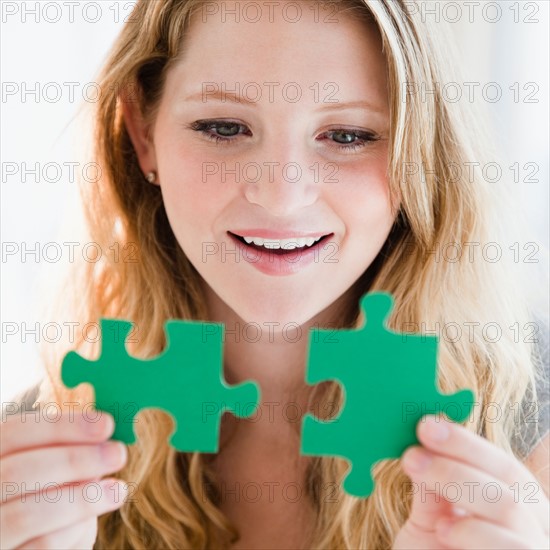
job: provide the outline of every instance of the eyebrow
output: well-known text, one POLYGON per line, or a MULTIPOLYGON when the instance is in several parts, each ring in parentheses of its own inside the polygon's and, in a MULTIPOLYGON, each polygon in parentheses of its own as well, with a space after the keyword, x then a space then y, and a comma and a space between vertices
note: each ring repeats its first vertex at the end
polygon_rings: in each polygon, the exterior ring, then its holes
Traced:
MULTIPOLYGON (((259 102, 250 100, 246 96, 242 96, 230 90, 218 90, 210 92, 201 92, 195 93, 183 98, 183 101, 192 101, 205 103, 209 100, 217 100, 223 103, 229 101, 233 103, 241 103, 255 107, 257 107, 259 102)), ((352 109, 362 109, 382 114, 385 110, 376 106, 369 102, 364 100, 358 100, 360 101, 344 102, 335 101, 324 103, 315 111, 326 111, 352 109)))
POLYGON ((363 109, 371 111, 378 113, 382 113, 386 111, 385 110, 374 105, 369 102, 364 100, 359 101, 345 102, 335 102, 325 103, 317 110, 320 111, 340 110, 349 109, 363 109))
POLYGON ((258 101, 252 101, 247 98, 240 95, 234 92, 227 90, 223 91, 218 89, 219 90, 209 92, 202 91, 188 96, 183 99, 185 101, 198 101, 205 104, 208 100, 215 99, 224 102, 224 97, 225 98, 232 102, 237 103, 244 103, 253 106, 257 106, 258 101), (206 95, 207 100, 204 100, 206 95))

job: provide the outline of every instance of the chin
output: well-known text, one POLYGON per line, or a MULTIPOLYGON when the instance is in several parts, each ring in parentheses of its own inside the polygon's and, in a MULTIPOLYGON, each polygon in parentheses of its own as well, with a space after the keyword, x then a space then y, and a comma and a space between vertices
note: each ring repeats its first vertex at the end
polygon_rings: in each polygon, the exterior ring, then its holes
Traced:
POLYGON ((251 323, 258 324, 263 330, 271 330, 275 332, 280 332, 286 325, 290 331, 294 325, 302 325, 314 316, 318 311, 311 305, 302 304, 291 296, 281 300, 278 296, 269 296, 259 297, 252 292, 235 300, 227 303, 241 319, 243 324, 251 323))

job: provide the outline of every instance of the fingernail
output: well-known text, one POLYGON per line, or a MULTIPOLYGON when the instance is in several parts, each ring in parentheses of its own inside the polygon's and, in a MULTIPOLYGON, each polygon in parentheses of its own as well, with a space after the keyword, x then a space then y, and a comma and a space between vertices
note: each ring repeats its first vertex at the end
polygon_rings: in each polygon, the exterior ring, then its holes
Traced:
POLYGON ((453 506, 452 510, 454 515, 458 517, 465 517, 469 515, 469 512, 462 508, 455 506, 453 506))
POLYGON ((103 462, 109 467, 118 467, 126 462, 127 452, 126 446, 122 443, 118 441, 111 440, 104 443, 100 446, 103 462))
POLYGON ((102 483, 104 494, 108 502, 112 502, 118 504, 124 503, 128 493, 128 487, 124 481, 112 478, 109 478, 102 481, 102 483))
POLYGON ((87 417, 88 416, 83 415, 82 419, 87 429, 92 436, 100 436, 107 437, 111 435, 114 429, 114 421, 112 415, 100 413, 98 417, 92 419, 87 417))
POLYGON ((450 435, 450 430, 448 426, 444 420, 440 418, 439 419, 434 416, 429 416, 426 420, 423 427, 423 434, 429 439, 435 442, 440 442, 444 441, 448 439, 450 435))
POLYGON ((404 458, 405 464, 408 469, 415 472, 420 472, 425 471, 432 462, 432 458, 430 454, 426 452, 419 448, 414 448, 407 452, 404 458))

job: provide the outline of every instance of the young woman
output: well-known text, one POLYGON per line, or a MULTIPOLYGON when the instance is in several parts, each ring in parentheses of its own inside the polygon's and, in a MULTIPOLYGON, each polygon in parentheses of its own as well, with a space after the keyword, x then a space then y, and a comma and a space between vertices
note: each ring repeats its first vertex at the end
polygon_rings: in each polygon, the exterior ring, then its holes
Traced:
MULTIPOLYGON (((430 26, 410 2, 395 0, 255 3, 185 0, 140 0, 107 59, 100 80, 102 94, 96 114, 95 155, 103 170, 100 183, 82 187, 90 237, 103 248, 133 246, 137 263, 106 255, 74 276, 78 318, 83 324, 104 317, 131 319, 139 329, 128 352, 139 357, 155 357, 164 347, 164 322, 171 317, 225 323, 224 376, 230 384, 253 378, 261 386, 261 413, 250 419, 223 418, 219 454, 178 453, 166 444, 174 424, 162 411, 146 410, 137 419, 137 444, 104 443, 112 431, 112 419, 105 414, 94 424, 81 415, 49 423, 22 423, 22 415, 10 416, 2 428, 2 478, 20 484, 67 483, 57 503, 31 499, 24 488, 2 501, 2 546, 22 548, 540 548, 548 545, 548 423, 540 387, 541 348, 506 328, 538 318, 504 262, 490 263, 476 252, 487 242, 502 242, 503 216, 494 190, 477 171, 468 172, 466 163, 485 159, 472 105, 445 101, 437 85, 451 80, 453 59, 439 25, 430 26), (429 417, 417 427, 421 445, 407 450, 401 459, 381 462, 375 468, 375 492, 367 499, 356 499, 338 489, 349 465, 340 458, 300 456, 300 415, 343 401, 337 383, 307 386, 304 378, 309 330, 317 327, 350 328, 360 325, 358 298, 372 290, 390 291, 397 302, 389 324, 396 332, 412 326, 427 332, 447 323, 478 328, 457 338, 440 338, 439 385, 444 394, 470 387, 476 394, 476 407, 464 426, 429 417), (131 498, 124 499, 108 477, 96 502, 78 490, 110 473, 129 483, 131 498), (480 243, 452 263, 439 253, 442 246, 480 243), (538 426, 524 421, 530 402, 538 404, 538 426), (504 327, 499 340, 480 329, 490 323, 504 327), (246 337, 247 323, 261 327, 259 337, 246 337), (434 94, 420 94, 422 84, 434 94)), ((69 392, 59 381, 59 364, 67 345, 48 364, 49 375, 36 399, 40 402, 87 403, 94 397, 86 385, 69 392)), ((81 338, 78 351, 91 357, 99 350, 81 338)))

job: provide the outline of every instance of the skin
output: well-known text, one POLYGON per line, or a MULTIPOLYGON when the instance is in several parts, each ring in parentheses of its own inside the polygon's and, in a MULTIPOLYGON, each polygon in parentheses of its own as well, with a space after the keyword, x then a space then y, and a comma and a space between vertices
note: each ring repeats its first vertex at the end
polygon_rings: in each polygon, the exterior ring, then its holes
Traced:
POLYGON ((295 387, 301 378, 295 366, 302 362, 305 339, 292 346, 280 336, 281 328, 290 322, 303 326, 303 332, 316 321, 330 320, 352 283, 367 269, 385 241, 396 216, 391 211, 386 177, 389 119, 384 62, 377 39, 358 23, 322 24, 306 18, 296 25, 283 22, 234 23, 211 18, 205 24, 196 19, 186 42, 187 54, 169 75, 153 133, 153 143, 146 141, 137 113, 126 103, 128 125, 143 171, 157 170, 170 223, 183 250, 203 277, 211 316, 233 328, 254 322, 263 327, 275 322, 275 342, 266 327, 257 343, 227 341, 226 369, 235 380, 248 376, 257 363, 265 364, 261 374, 273 385, 291 381, 295 387), (262 274, 246 262, 221 253, 203 261, 203 243, 225 244, 228 250, 235 250, 225 231, 241 227, 298 228, 334 232, 333 245, 317 262, 293 276, 275 277, 262 274), (201 90, 202 82, 225 83, 228 89, 251 82, 278 82, 282 88, 289 81, 297 81, 304 92, 301 101, 291 104, 278 93, 271 103, 266 90, 256 107, 213 100, 194 103, 180 99, 201 90), (284 181, 277 169, 271 182, 267 167, 258 183, 236 183, 231 175, 224 181, 221 173, 203 179, 203 164, 245 165, 252 162, 298 163, 303 171, 303 179, 295 185, 284 181), (231 145, 218 145, 197 132, 184 127, 197 120, 216 118, 235 119, 252 131, 253 136, 239 135, 231 145), (380 139, 348 154, 337 151, 338 142, 320 138, 326 131, 349 127, 378 134, 380 139), (308 87, 318 82, 322 91, 326 83, 338 84, 337 104, 367 98, 376 110, 338 110, 322 114, 316 110, 331 105, 315 99, 308 87), (338 164, 337 183, 315 184, 310 166, 317 162, 338 164), (281 39, 302 44, 300 57, 276 46, 281 39), (337 252, 328 263, 324 261, 335 248, 337 252), (366 67, 358 78, 356 66, 366 67), (353 39, 343 40, 346 32, 353 39))
MULTIPOLYGON (((396 215, 390 205, 387 175, 389 116, 386 67, 378 34, 363 23, 340 16, 339 24, 325 24, 305 15, 296 25, 280 19, 251 23, 217 18, 194 22, 186 42, 186 54, 169 75, 150 141, 138 113, 126 103, 126 120, 144 173, 156 170, 172 228, 182 248, 204 279, 211 318, 231 328, 251 322, 299 323, 306 332, 316 322, 328 322, 336 316, 351 285, 372 262, 387 237, 396 215), (301 220, 302 228, 333 230, 338 248, 338 264, 315 263, 298 273, 283 277, 268 276, 229 256, 223 261, 201 261, 202 242, 229 243, 225 232, 236 227, 289 227, 301 220), (325 116, 315 111, 319 106, 307 93, 295 104, 275 95, 275 102, 262 98, 255 107, 211 100, 195 104, 181 100, 200 89, 200 82, 226 83, 231 90, 239 83, 297 81, 305 91, 315 82, 337 82, 340 102, 367 100, 373 110, 336 110, 325 116), (338 184, 315 183, 308 173, 296 186, 280 180, 241 183, 215 175, 202 180, 202 163, 264 162, 297 162, 303 167, 328 160, 338 163, 338 184), (184 128, 194 120, 227 118, 244 125, 251 132, 228 145, 217 145, 184 128), (373 131, 381 138, 350 154, 336 153, 317 140, 327 129, 351 128, 373 131), (298 48, 276 46, 299 44, 298 48)), ((531 547, 544 543, 548 537, 548 500, 541 490, 537 505, 505 499, 491 506, 482 497, 461 505, 477 518, 457 521, 448 536, 441 531, 446 517, 453 516, 454 506, 444 499, 438 503, 415 496, 413 514, 396 539, 395 548, 531 547), (531 521, 517 520, 533 513, 531 521)), ((299 456, 299 438, 286 417, 262 415, 261 421, 243 422, 215 463, 219 475, 228 487, 241 487, 252 480, 262 486, 273 481, 303 485, 306 460, 299 456)), ((419 425, 420 440, 435 458, 427 471, 413 474, 410 466, 415 450, 405 453, 404 467, 414 481, 436 487, 436 482, 475 480, 504 483, 536 481, 527 468, 489 442, 457 425, 451 426, 451 445, 436 445, 425 438, 427 422, 419 425)), ((225 375, 231 383, 253 378, 261 385, 263 402, 285 403, 291 399, 304 406, 305 337, 292 344, 277 334, 271 342, 266 331, 259 342, 225 340, 225 375)), ((241 538, 233 548, 306 548, 313 514, 304 498, 297 505, 276 497, 269 503, 264 493, 259 500, 223 498, 222 508, 240 530, 241 538)))
MULTIPOLYGON (((385 240, 393 221, 385 175, 387 160, 388 111, 384 61, 376 35, 356 21, 342 19, 338 25, 313 22, 306 9, 300 23, 220 23, 213 17, 203 24, 195 20, 188 38, 186 57, 170 72, 151 141, 133 103, 124 103, 124 116, 144 173, 156 169, 169 218, 179 242, 204 279, 211 317, 232 329, 250 322, 300 323, 304 335, 315 322, 328 323, 347 305, 348 289, 373 260, 385 240), (315 262, 299 273, 282 277, 270 277, 231 257, 202 262, 202 242, 228 242, 225 231, 238 222, 259 226, 284 226, 298 221, 305 226, 333 230, 338 248, 338 264, 315 262), (313 112, 319 105, 307 94, 296 104, 280 101, 258 103, 256 109, 242 105, 208 103, 191 104, 178 100, 204 82, 226 82, 229 89, 237 82, 285 82, 298 81, 304 93, 312 83, 337 82, 339 103, 366 98, 378 111, 340 111, 319 115, 313 112), (304 168, 304 178, 294 186, 278 179, 249 184, 212 178, 202 183, 201 162, 296 162, 305 168, 317 161, 338 163, 338 183, 315 182, 304 168), (202 118, 232 118, 247 126, 253 135, 241 137, 238 145, 219 146, 184 126, 202 118), (335 152, 315 138, 332 128, 372 129, 381 139, 351 154, 335 152)), ((262 417, 255 421, 240 421, 236 431, 229 415, 224 416, 221 438, 228 441, 214 466, 229 489, 252 481, 263 488, 260 500, 253 502, 254 493, 239 492, 239 501, 228 493, 221 506, 243 535, 234 548, 305 548, 313 514, 305 498, 292 502, 295 493, 276 490, 293 482, 302 486, 306 462, 299 457, 299 418, 280 412, 291 399, 304 412, 305 338, 292 342, 276 332, 271 340, 267 331, 258 342, 226 339, 224 375, 231 384, 253 377, 262 388, 262 417), (265 483, 278 483, 271 496, 265 483)), ((16 483, 18 491, 0 503, 1 548, 91 548, 97 532, 97 516, 121 506, 124 495, 114 502, 114 490, 103 490, 97 504, 84 500, 80 489, 70 501, 68 487, 55 505, 42 499, 36 505, 28 491, 37 483, 73 483, 78 487, 121 469, 127 458, 125 446, 115 442, 102 446, 113 431, 111 416, 102 414, 98 423, 77 415, 72 420, 65 414, 58 422, 23 423, 20 414, 8 418, 1 427, 1 479, 16 483)), ((490 506, 482 499, 457 503, 475 518, 456 522, 449 539, 441 534, 440 525, 452 510, 449 503, 414 498, 412 514, 395 540, 394 548, 539 548, 548 544, 548 499, 539 491, 537 504, 502 500, 490 506)), ((424 429, 419 422, 420 447, 435 456, 430 468, 414 473, 407 464, 412 450, 405 452, 403 463, 412 480, 432 488, 466 480, 511 485, 537 481, 530 470, 489 442, 457 425, 450 425, 451 438, 443 443, 430 442, 424 429)), ((548 492, 548 439, 529 456, 528 464, 548 492)))
POLYGON ((114 484, 118 481, 112 478, 101 479, 106 475, 120 470, 127 459, 127 448, 119 442, 107 441, 115 429, 112 416, 105 413, 97 416, 88 414, 64 414, 54 421, 39 421, 26 419, 23 414, 10 415, 2 423, 0 434, 1 449, 0 460, 0 477, 5 485, 0 504, 0 547, 8 549, 55 548, 92 548, 97 535, 97 516, 118 508, 123 504, 125 496, 124 486, 117 492, 114 484), (37 484, 46 494, 31 494, 37 484), (96 484, 87 490, 88 483, 96 484))
POLYGON ((459 549, 500 548, 548 548, 550 518, 548 465, 549 435, 544 438, 523 464, 490 442, 443 417, 429 416, 417 425, 417 435, 422 445, 410 447, 402 457, 403 468, 418 491, 414 494, 411 515, 393 543, 394 550, 406 550, 445 548, 459 549), (457 515, 456 508, 462 509, 467 515, 457 515), (533 476, 532 469, 538 473, 538 479, 533 476), (451 489, 457 485, 462 490, 451 489), (446 493, 451 502, 445 498, 446 493))
POLYGON ((239 527, 242 537, 233 548, 295 548, 307 545, 307 527, 313 523, 313 511, 304 497, 293 503, 295 491, 283 492, 284 487, 304 487, 307 458, 300 456, 297 414, 305 412, 307 392, 304 382, 308 327, 333 321, 350 302, 346 293, 374 260, 390 232, 397 212, 392 211, 386 174, 388 160, 389 108, 385 61, 379 36, 360 22, 339 16, 340 24, 316 22, 312 11, 303 9, 303 18, 294 25, 277 16, 271 23, 267 16, 255 23, 210 17, 204 24, 200 17, 192 22, 185 44, 185 54, 168 74, 158 114, 148 140, 146 127, 132 102, 125 102, 125 120, 144 174, 156 170, 169 220, 178 242, 203 279, 211 320, 224 323, 227 331, 238 330, 241 338, 226 337, 224 348, 224 375, 231 384, 252 378, 258 382, 262 392, 261 419, 237 422, 226 414, 222 426, 221 440, 233 434, 213 465, 226 488, 255 483, 262 488, 259 501, 252 490, 238 501, 229 493, 222 500, 222 509, 239 527), (219 254, 203 262, 203 243, 226 244, 228 251, 236 248, 225 231, 246 228, 289 228, 332 233, 337 253, 324 262, 333 249, 299 272, 284 276, 265 275, 248 262, 219 254), (272 180, 266 168, 257 184, 218 173, 203 179, 203 164, 207 162, 234 168, 236 164, 278 162, 280 167, 293 161, 301 166, 303 176, 296 184, 285 181, 276 167, 272 180), (271 99, 267 87, 255 106, 210 98, 193 102, 184 98, 201 91, 203 81, 233 90, 240 84, 273 82, 280 83, 271 99), (220 145, 187 127, 196 120, 226 119, 246 126, 232 143, 220 145), (354 150, 341 151, 341 136, 326 136, 330 130, 369 132, 378 138, 354 150), (315 163, 337 165, 336 183, 322 181, 333 173, 321 170, 318 182, 309 167, 315 163), (304 95, 293 104, 280 92, 288 82, 297 82, 304 95), (259 341, 243 336, 242 329, 248 322, 264 327, 259 341), (343 108, 346 102, 368 101, 370 108, 343 108), (287 324, 300 325, 302 337, 296 340, 296 331, 281 332, 287 324), (310 88, 319 82, 320 95, 317 101, 310 88), (324 101, 337 85, 332 104, 324 101), (301 45, 297 48, 280 48, 281 43, 301 45), (269 484, 278 484, 270 494, 269 484))

